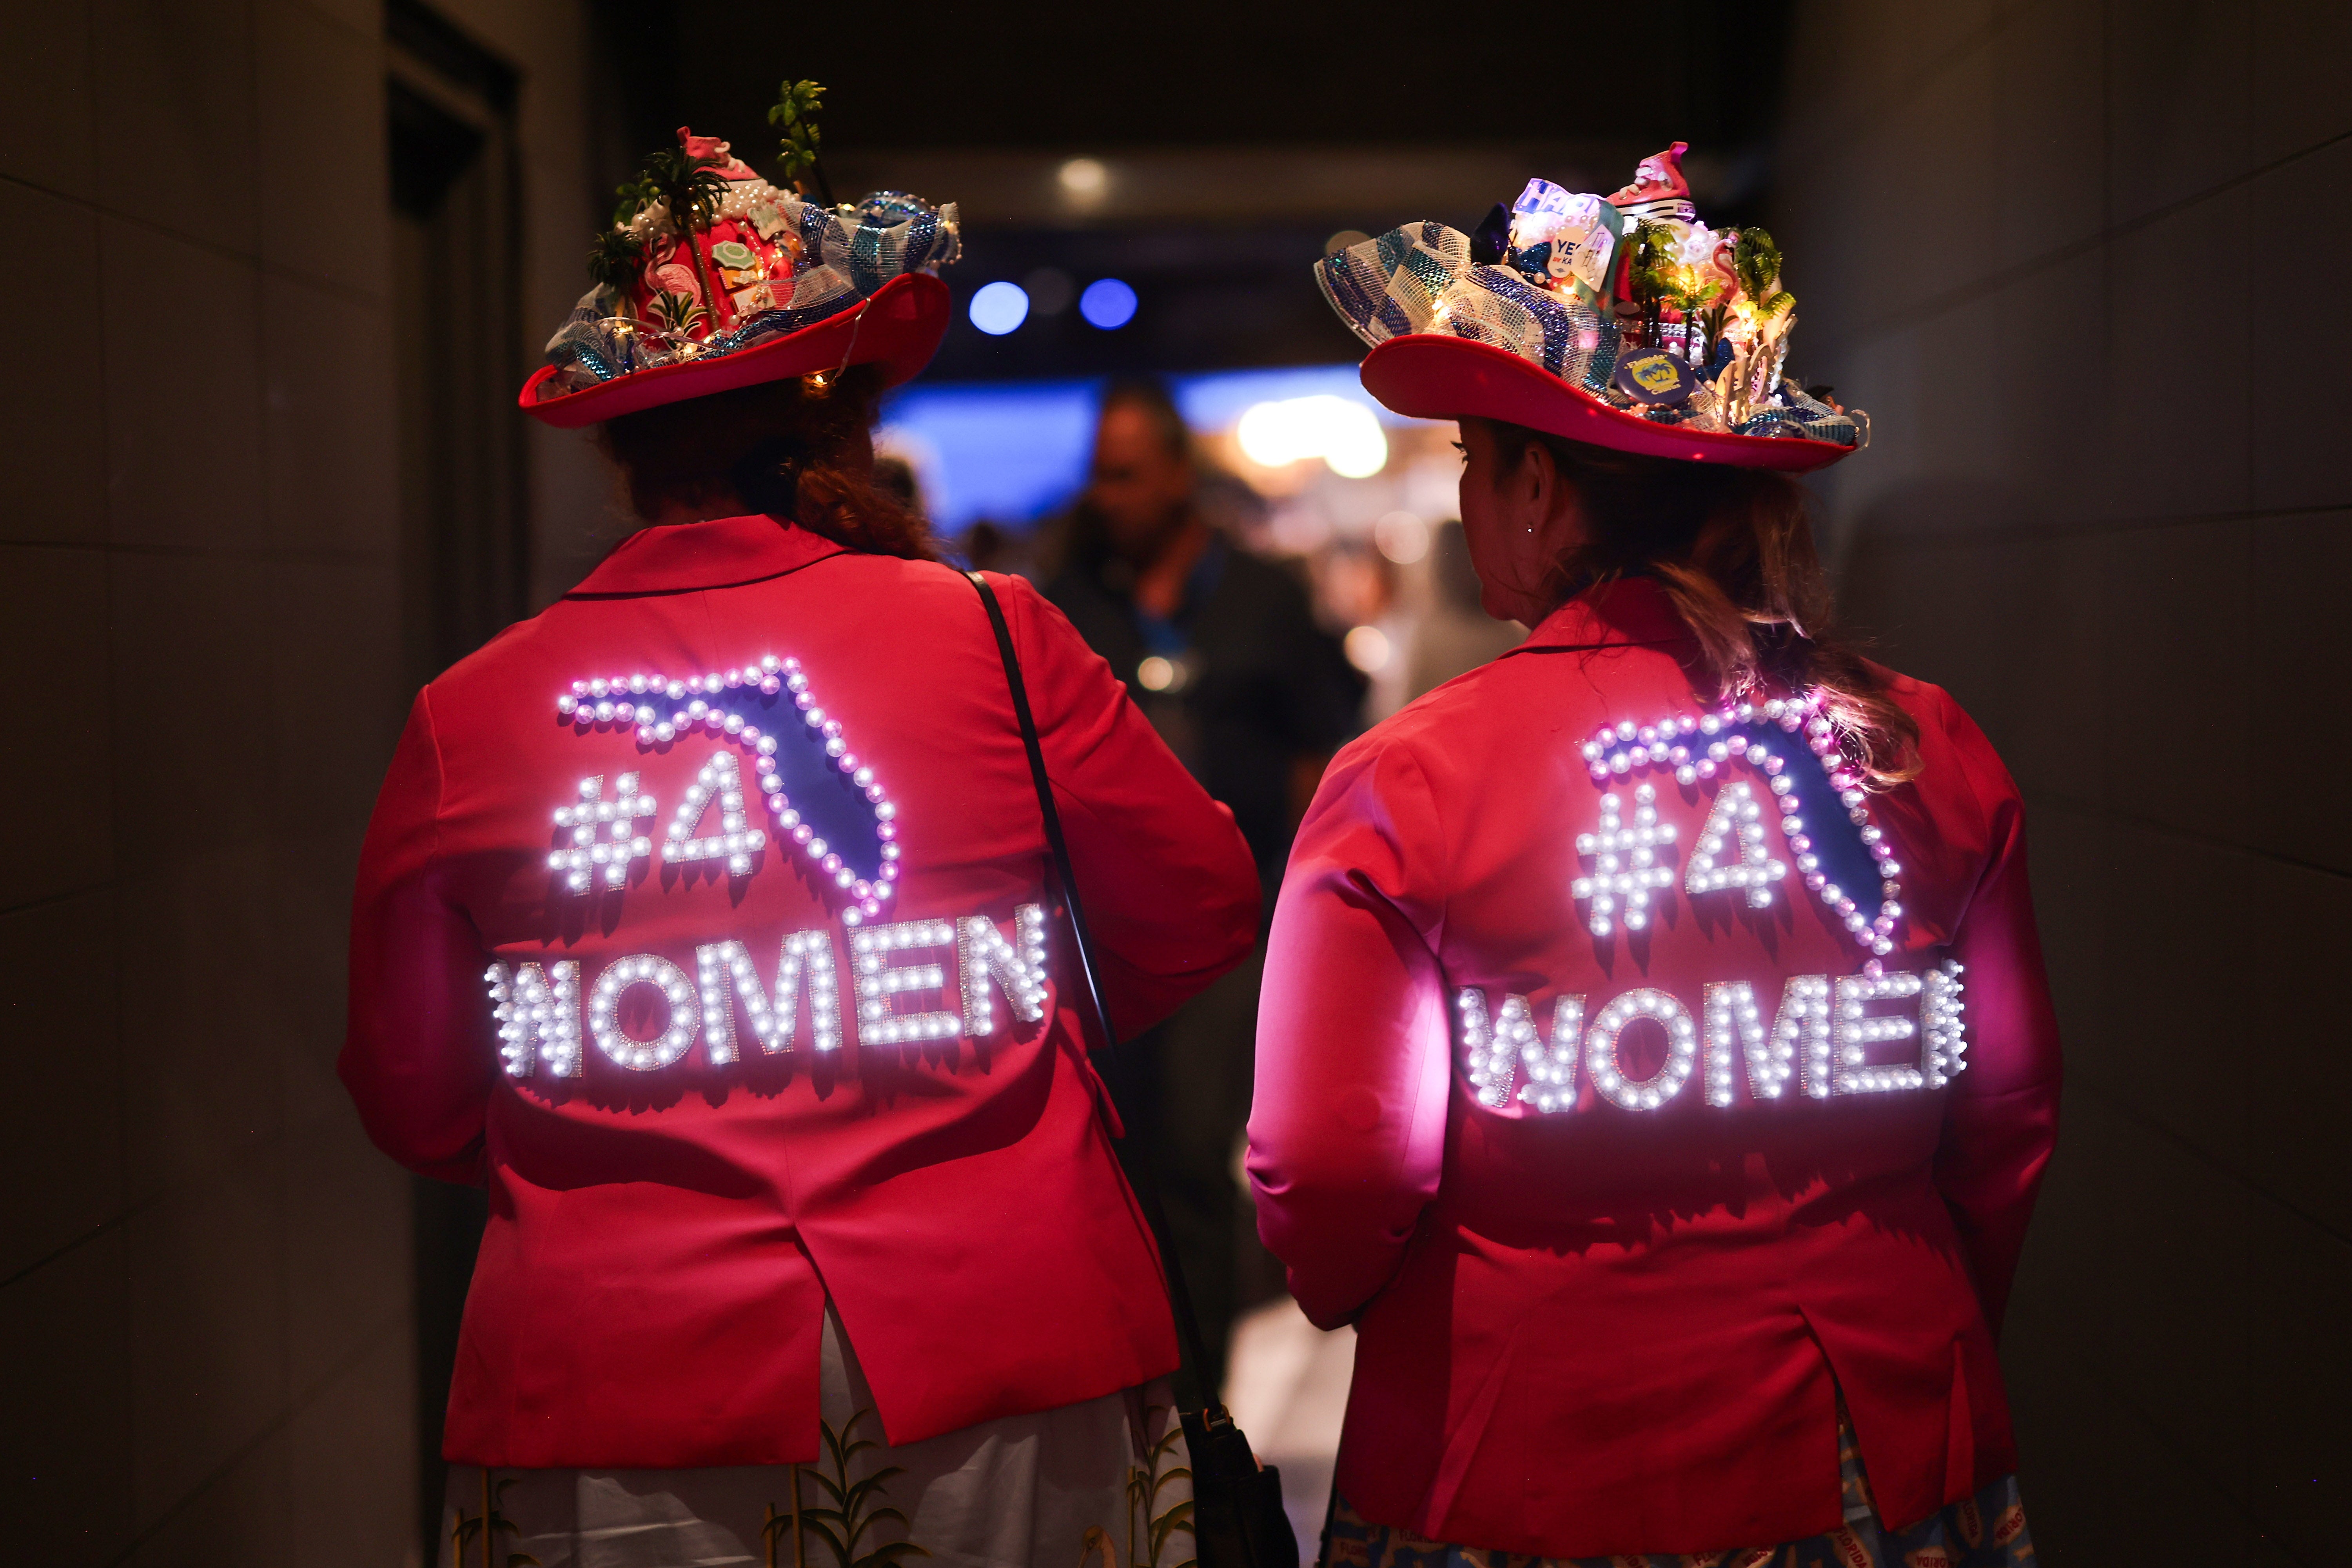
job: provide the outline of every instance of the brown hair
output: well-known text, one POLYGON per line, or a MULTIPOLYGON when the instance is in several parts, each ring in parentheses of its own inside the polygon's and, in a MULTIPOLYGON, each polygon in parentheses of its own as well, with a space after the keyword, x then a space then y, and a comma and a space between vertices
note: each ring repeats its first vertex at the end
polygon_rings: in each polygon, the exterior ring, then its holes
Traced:
POLYGON ((938 560, 938 549, 921 515, 875 479, 869 437, 884 386, 878 367, 858 364, 835 375, 788 378, 674 403, 615 418, 601 427, 598 443, 624 472, 634 510, 649 523, 671 505, 730 504, 738 497, 750 510, 770 513, 856 551, 923 560, 938 560))
POLYGON ((1698 643, 1706 671, 1727 700, 1764 692, 1818 692, 1850 755, 1871 784, 1884 788, 1916 776, 1919 769, 1917 721, 1891 697, 1883 675, 1833 628, 1831 590, 1815 550, 1805 490, 1787 476, 1772 471, 1627 454, 1490 420, 1501 473, 1515 468, 1532 444, 1542 444, 1581 501, 1589 539, 1554 568, 1572 592, 1637 573, 1656 579, 1698 643))

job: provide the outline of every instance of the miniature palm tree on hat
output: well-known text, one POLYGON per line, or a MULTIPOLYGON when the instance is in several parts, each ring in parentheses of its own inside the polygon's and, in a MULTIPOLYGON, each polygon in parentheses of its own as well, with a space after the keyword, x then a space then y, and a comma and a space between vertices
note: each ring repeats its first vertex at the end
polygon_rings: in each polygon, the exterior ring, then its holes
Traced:
POLYGON ((1780 287, 1782 256, 1768 230, 1748 226, 1738 230, 1731 264, 1744 295, 1749 300, 1759 328, 1793 308, 1795 297, 1780 287))
POLYGON ((1755 327, 1755 337, 1745 354, 1727 366, 1718 384, 1735 418, 1744 418, 1776 385, 1789 327, 1793 324, 1794 296, 1780 287, 1782 256, 1768 230, 1751 226, 1739 229, 1730 262, 1755 327))
MULTIPOLYGON (((693 326, 709 320, 709 313, 701 304, 682 292, 666 290, 654 295, 651 303, 667 331, 681 336, 689 332, 693 326)), ((699 346, 688 344, 682 348, 681 353, 692 353, 699 346)))
POLYGON ((821 204, 833 205, 831 188, 824 174, 817 153, 821 135, 814 117, 820 109, 826 89, 814 80, 786 80, 781 84, 779 101, 770 109, 768 120, 781 131, 780 160, 782 178, 805 198, 813 183, 821 204))
POLYGON ((718 323, 717 299, 697 237, 716 223, 728 184, 713 161, 691 155, 685 147, 681 132, 681 145, 649 154, 636 182, 619 187, 622 203, 615 219, 625 225, 656 205, 664 208, 664 222, 688 257, 711 322, 718 323))
POLYGON ((1655 347, 1661 342, 1660 311, 1678 290, 1673 271, 1675 246, 1673 233, 1662 221, 1641 219, 1635 229, 1626 277, 1629 292, 1640 310, 1641 342, 1643 346, 1655 347))
POLYGON ((591 247, 587 268, 592 281, 614 299, 608 315, 625 316, 633 285, 638 278, 643 262, 645 243, 626 226, 625 217, 617 220, 616 226, 600 232, 591 247))

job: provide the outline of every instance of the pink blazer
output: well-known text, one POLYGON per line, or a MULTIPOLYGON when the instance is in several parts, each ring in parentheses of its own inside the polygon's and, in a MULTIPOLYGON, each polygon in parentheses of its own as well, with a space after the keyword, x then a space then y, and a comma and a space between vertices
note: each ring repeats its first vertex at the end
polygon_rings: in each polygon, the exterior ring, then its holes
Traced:
POLYGON ((2028 891, 2019 794, 1980 731, 1939 689, 1894 677, 1896 698, 1919 721, 1925 769, 1916 784, 1860 795, 1801 703, 1720 716, 1693 699, 1690 643, 1656 584, 1635 579, 1562 607, 1513 653, 1424 697, 1339 754, 1297 841, 1271 931, 1248 1161, 1264 1234, 1310 1319, 1361 1333, 1337 1479, 1364 1516, 1444 1541, 1549 1556, 1712 1552, 1804 1538, 1840 1522, 1836 1402, 1842 1390, 1884 1515, 1907 1525, 2015 1465, 1993 1335, 2055 1128, 2060 1062, 2028 891))
MULTIPOLYGON (((1042 824, 994 641, 972 585, 944 566, 854 553, 763 516, 649 530, 623 545, 570 595, 454 668, 418 696, 376 807, 355 894, 345 1080, 375 1142, 415 1171, 488 1185, 491 1215, 466 1309, 447 1425, 447 1457, 474 1465, 673 1468, 807 1461, 818 1457, 819 1327, 829 1290, 897 1443, 1106 1394, 1169 1372, 1178 1361, 1150 1237, 1115 1166, 1080 1038, 1066 923, 1050 902, 1042 824)), ((999 579, 1120 1027, 1140 1029, 1240 959, 1255 936, 1259 889, 1246 846, 1061 616, 1018 579, 999 579)))

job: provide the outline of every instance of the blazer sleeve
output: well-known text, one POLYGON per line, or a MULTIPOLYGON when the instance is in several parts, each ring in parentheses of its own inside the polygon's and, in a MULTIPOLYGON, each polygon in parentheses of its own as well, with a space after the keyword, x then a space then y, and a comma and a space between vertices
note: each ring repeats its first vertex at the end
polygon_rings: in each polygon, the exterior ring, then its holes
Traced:
POLYGON ((1974 722, 1948 700, 1945 727, 1988 812, 1990 858, 1951 944, 1951 954, 1962 966, 1967 1068, 1952 1079, 1934 1175, 1966 1248, 1988 1322, 1998 1334, 2032 1207, 2055 1140, 2062 1076, 2059 1045, 2029 887, 2022 802, 2013 783, 1974 722))
POLYGON ((1259 1017, 1255 1093, 1246 1160, 1264 1242, 1286 1264, 1289 1287, 1309 1320, 1327 1329, 1355 1319, 1392 1277, 1441 1176, 1450 1078, 1450 1039, 1437 948, 1444 881, 1441 832, 1424 772, 1408 751, 1358 744, 1333 763, 1297 836, 1272 925, 1259 1017))
POLYGON ((362 853, 352 921, 348 1030, 337 1068, 371 1137, 384 1152, 420 1173, 455 1182, 480 1183, 487 1106, 495 1074, 481 976, 488 962, 474 921, 443 892, 439 822, 443 773, 427 689, 415 701, 376 803, 362 853))
POLYGON ((1257 936, 1262 896, 1255 863, 1228 808, 1212 800, 1152 729, 1105 661, 1090 648, 1065 616, 1024 579, 988 574, 1007 613, 1088 923, 1097 947, 1107 1005, 1122 1037, 1130 1037, 1161 1019, 1247 955, 1257 936))

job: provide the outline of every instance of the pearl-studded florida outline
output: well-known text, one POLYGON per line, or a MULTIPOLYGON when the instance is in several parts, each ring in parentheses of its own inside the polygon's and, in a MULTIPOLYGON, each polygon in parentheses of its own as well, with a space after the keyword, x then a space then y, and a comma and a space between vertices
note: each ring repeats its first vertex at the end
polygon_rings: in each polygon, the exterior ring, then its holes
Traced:
MULTIPOLYGON (((819 706, 798 659, 769 654, 737 668, 676 679, 656 672, 577 679, 555 701, 556 713, 583 735, 597 728, 635 727, 640 750, 667 747, 699 732, 738 746, 750 756, 776 831, 852 900, 840 918, 852 927, 878 915, 894 895, 900 870, 896 806, 870 767, 848 748, 842 723, 819 706), (881 865, 874 879, 861 879, 792 806, 774 763, 779 741, 733 707, 748 699, 774 698, 786 692, 833 764, 860 790, 874 809, 881 865)), ((606 887, 625 887, 629 861, 650 854, 652 840, 628 832, 630 816, 654 815, 653 798, 635 794, 635 773, 622 775, 619 802, 601 802, 603 775, 582 781, 579 802, 556 809, 555 825, 572 830, 574 843, 550 855, 550 868, 563 872, 571 892, 587 893, 594 883, 589 866, 604 864, 606 887), (595 826, 614 822, 611 845, 595 843, 595 826)), ((734 876, 751 872, 751 855, 765 846, 766 830, 750 826, 740 813, 740 769, 722 752, 705 764, 661 846, 665 864, 724 858, 734 876), (719 833, 698 837, 694 832, 714 795, 720 798, 719 833)))
MULTIPOLYGON (((1890 954, 1902 913, 1900 866, 1868 810, 1863 778, 1845 761, 1830 721, 1821 713, 1818 693, 1804 698, 1741 703, 1699 716, 1678 715, 1643 726, 1627 720, 1604 727, 1581 750, 1593 780, 1603 786, 1641 771, 1670 768, 1676 784, 1687 788, 1741 762, 1762 773, 1780 816, 1781 829, 1805 885, 1867 952, 1890 954), (1874 913, 1824 874, 1784 759, 1765 738, 1773 727, 1793 735, 1800 732, 1880 872, 1879 901, 1874 913)), ((1718 869, 1716 861, 1735 821, 1718 824, 1718 810, 1712 808, 1699 846, 1707 862, 1704 874, 1694 860, 1686 891, 1743 890, 1751 907, 1769 907, 1774 861, 1757 864, 1761 847, 1739 831, 1740 870, 1718 869)), ((1576 879, 1573 896, 1590 901, 1587 924, 1596 937, 1611 935, 1613 910, 1600 895, 1612 890, 1596 878, 1576 879)), ((1602 834, 1615 831, 1622 803, 1613 793, 1602 797, 1602 834)), ((1590 834, 1579 840, 1580 854, 1595 853, 1584 844, 1590 834)))

